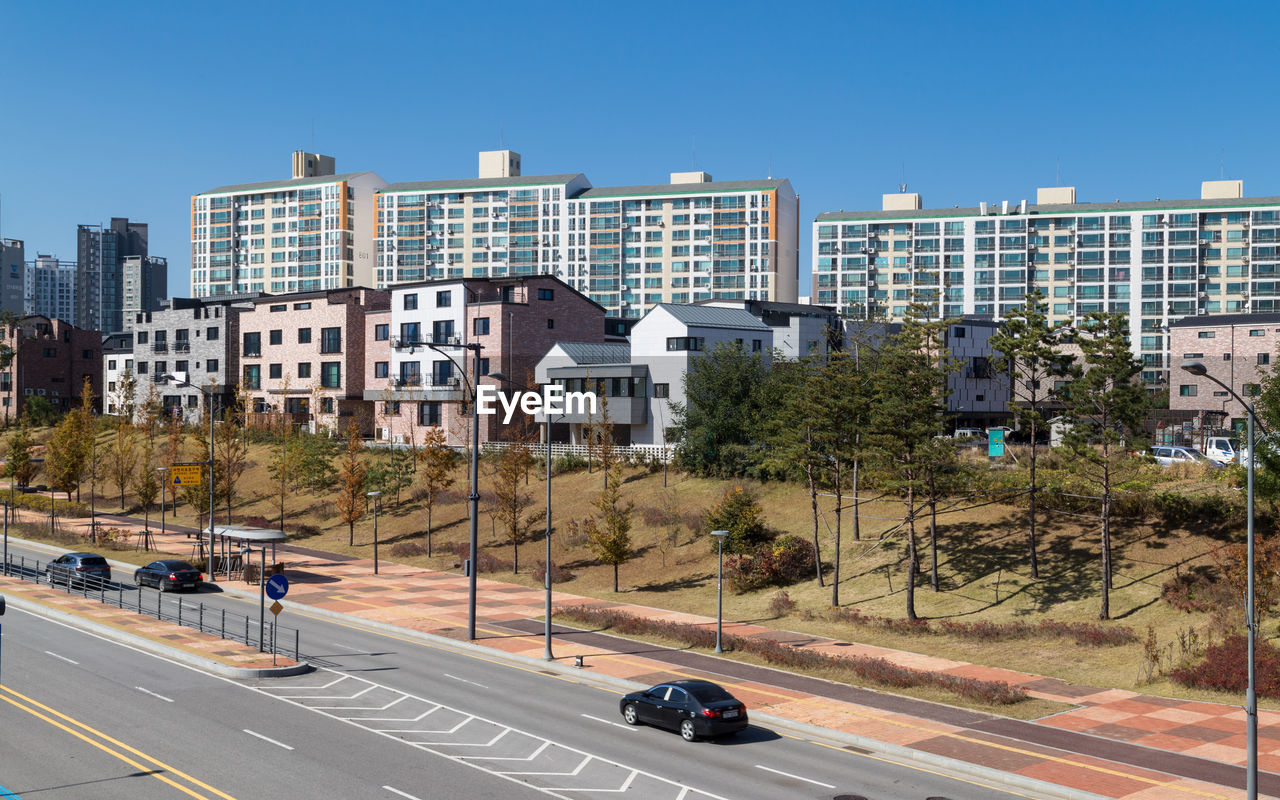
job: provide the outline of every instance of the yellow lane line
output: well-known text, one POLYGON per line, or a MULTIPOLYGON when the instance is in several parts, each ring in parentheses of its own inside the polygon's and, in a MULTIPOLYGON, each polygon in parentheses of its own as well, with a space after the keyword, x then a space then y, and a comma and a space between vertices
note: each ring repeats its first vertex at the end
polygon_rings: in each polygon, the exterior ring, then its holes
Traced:
POLYGON ((7 696, 0 695, 0 699, 21 710, 93 746, 133 767, 137 770, 165 783, 198 800, 209 800, 208 795, 198 793, 162 774, 157 774, 150 766, 158 766, 225 800, 236 799, 152 757, 101 732, 6 687, 0 686, 3 690, 48 713, 42 713, 7 696), (145 765, 49 716, 59 717, 84 730, 150 763, 145 765))

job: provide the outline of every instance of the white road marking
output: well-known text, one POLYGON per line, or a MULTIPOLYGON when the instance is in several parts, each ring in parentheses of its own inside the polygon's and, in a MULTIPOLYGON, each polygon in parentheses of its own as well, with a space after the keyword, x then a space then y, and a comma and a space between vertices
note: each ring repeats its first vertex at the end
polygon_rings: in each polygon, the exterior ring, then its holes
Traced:
POLYGON ((466 683, 482 688, 488 689, 489 687, 483 685, 478 683, 449 674, 445 673, 443 676, 454 680, 466 683))
POLYGON ((822 787, 835 790, 835 786, 782 771, 765 766, 756 764, 756 768, 771 772, 780 775, 809 783, 822 787))
POLYGON ((582 717, 606 724, 632 731, 637 730, 635 727, 586 714, 581 714, 582 717))
POLYGON ((61 660, 68 663, 75 665, 79 665, 79 662, 74 660, 50 651, 46 650, 45 653, 51 656, 61 660))
POLYGON ((273 739, 261 734, 248 729, 242 729, 245 733, 273 744, 290 751, 294 750, 293 747, 273 739))
POLYGON ((384 785, 382 788, 386 790, 402 797, 407 798, 410 800, 420 800, 419 798, 390 786, 384 785))
POLYGON ((156 693, 143 687, 139 686, 135 688, 142 692, 157 698, 163 701, 171 703, 174 702, 172 699, 156 693))

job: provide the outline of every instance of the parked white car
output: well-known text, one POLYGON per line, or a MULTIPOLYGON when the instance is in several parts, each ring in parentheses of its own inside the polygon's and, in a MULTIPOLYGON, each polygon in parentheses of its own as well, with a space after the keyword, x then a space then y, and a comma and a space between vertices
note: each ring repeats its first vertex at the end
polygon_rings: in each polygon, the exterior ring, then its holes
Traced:
POLYGON ((1202 452, 1195 448, 1179 446, 1154 446, 1150 448, 1151 456, 1162 466, 1169 466, 1180 463, 1197 464, 1214 467, 1220 466, 1206 457, 1202 452))

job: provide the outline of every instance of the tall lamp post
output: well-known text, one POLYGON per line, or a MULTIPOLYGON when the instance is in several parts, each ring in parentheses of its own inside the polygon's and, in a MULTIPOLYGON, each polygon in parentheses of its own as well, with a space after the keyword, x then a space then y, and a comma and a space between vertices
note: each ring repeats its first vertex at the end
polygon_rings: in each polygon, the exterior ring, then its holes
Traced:
POLYGON ((382 493, 376 490, 367 492, 365 495, 373 500, 374 520, 373 532, 374 556, 374 573, 376 576, 379 572, 378 545, 378 522, 379 500, 382 493))
POLYGON ((203 394, 206 400, 209 429, 208 437, 209 443, 209 455, 207 463, 207 476, 209 492, 208 543, 209 547, 206 568, 211 582, 216 582, 216 571, 214 567, 214 552, 215 548, 214 533, 214 395, 211 391, 191 382, 184 376, 180 378, 172 374, 167 373, 161 376, 163 380, 173 382, 179 387, 195 388, 203 394))
POLYGON ((723 609, 722 605, 723 591, 723 541, 730 531, 724 530, 712 530, 711 535, 717 539, 718 563, 717 590, 717 619, 715 653, 722 653, 722 627, 723 609))
MULTIPOLYGON (((555 659, 552 650, 552 592, 551 537, 552 533, 551 464, 551 415, 544 411, 545 443, 546 487, 544 584, 545 593, 544 606, 544 660, 551 661, 555 659)), ((531 391, 529 387, 513 380, 500 372, 489 374, 490 378, 531 391)))
POLYGON ((480 356, 483 346, 475 342, 468 343, 451 339, 443 341, 395 340, 392 349, 408 349, 411 355, 417 347, 425 347, 443 354, 453 365, 458 363, 445 351, 449 349, 462 349, 472 352, 472 379, 467 379, 465 361, 461 366, 460 375, 471 397, 471 428, 470 491, 468 497, 469 520, 468 609, 468 640, 476 639, 477 573, 479 499, 479 421, 477 387, 480 376, 480 356))
POLYGON ((168 467, 158 467, 157 471, 160 477, 160 488, 162 508, 161 530, 162 538, 166 533, 165 503, 165 496, 167 488, 166 481, 168 471, 168 467))
POLYGON ((1255 620, 1254 560, 1255 556, 1254 513, 1255 506, 1254 491, 1255 462, 1257 458, 1254 428, 1256 423, 1267 434, 1266 428, 1257 420, 1254 404, 1246 401, 1227 384, 1209 374, 1204 364, 1198 361, 1186 361, 1181 364, 1181 369, 1195 376, 1206 378, 1230 393, 1247 410, 1247 443, 1248 457, 1246 465, 1247 477, 1247 579, 1245 605, 1247 637, 1246 744, 1247 753, 1246 776, 1246 790, 1248 800, 1257 800, 1257 726, 1255 620))

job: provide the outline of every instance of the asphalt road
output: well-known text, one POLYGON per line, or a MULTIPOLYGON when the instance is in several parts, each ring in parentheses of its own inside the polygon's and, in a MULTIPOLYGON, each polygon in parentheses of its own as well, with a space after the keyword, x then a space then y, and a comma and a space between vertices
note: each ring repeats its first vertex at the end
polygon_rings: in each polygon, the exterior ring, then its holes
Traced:
MULTIPOLYGON (((756 726, 731 739, 687 744, 674 733, 621 723, 617 693, 572 678, 505 662, 493 654, 473 654, 312 616, 294 607, 285 616, 302 630, 302 655, 321 669, 291 678, 236 682, 221 679, 21 613, 6 616, 0 713, 0 753, 31 752, 32 742, 51 757, 0 765, 0 784, 21 797, 179 797, 184 791, 163 781, 167 777, 198 797, 223 797, 170 772, 175 769, 232 797, 421 798, 556 796, 560 797, 729 798, 741 800, 859 796, 873 800, 980 799, 1028 796, 891 762, 830 743, 796 739, 756 726), (132 758, 127 761, 102 749, 103 739, 74 725, 81 722, 148 755, 144 760, 107 741, 105 747, 132 758), (62 719, 12 693, 18 692, 71 718, 62 719)), ((244 613, 257 604, 213 590, 192 597, 244 613)))

